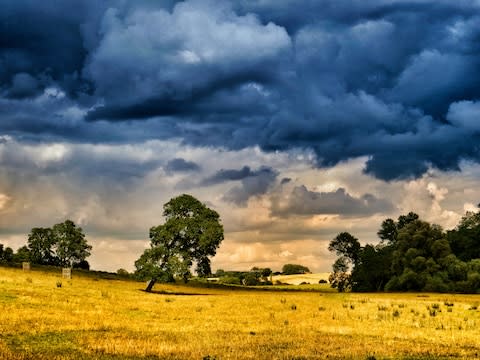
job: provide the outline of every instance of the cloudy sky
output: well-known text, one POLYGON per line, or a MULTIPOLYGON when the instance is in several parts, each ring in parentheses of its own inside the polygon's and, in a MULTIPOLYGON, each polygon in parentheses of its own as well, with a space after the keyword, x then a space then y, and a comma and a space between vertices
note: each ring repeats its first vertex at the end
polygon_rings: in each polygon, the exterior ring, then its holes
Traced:
POLYGON ((377 241, 376 232, 382 220, 414 210, 425 219, 450 228, 480 201, 480 1, 474 0, 236 0, 138 1, 120 0, 68 0, 62 1, 2 0, 0 18, 0 243, 17 248, 24 244, 31 227, 50 226, 69 218, 81 225, 94 249, 89 263, 98 270, 133 269, 133 263, 148 245, 148 228, 162 223, 162 205, 173 197, 188 192, 219 212, 225 228, 225 239, 213 261, 213 269, 248 269, 255 265, 280 269, 284 263, 301 263, 316 271, 329 271, 333 259, 326 249, 329 241, 340 231, 349 231, 364 243, 377 241))

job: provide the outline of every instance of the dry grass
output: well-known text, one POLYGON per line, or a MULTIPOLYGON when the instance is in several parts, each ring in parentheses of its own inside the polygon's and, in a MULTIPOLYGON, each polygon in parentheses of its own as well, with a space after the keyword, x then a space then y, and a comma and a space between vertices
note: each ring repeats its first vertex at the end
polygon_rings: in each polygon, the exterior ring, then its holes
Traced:
POLYGON ((474 309, 480 298, 473 295, 413 294, 346 294, 307 292, 273 292, 192 288, 183 286, 157 286, 162 294, 141 292, 144 284, 124 281, 95 280, 76 276, 70 281, 61 280, 60 276, 34 271, 25 274, 20 270, 0 268, 0 359, 268 359, 308 359, 323 358, 346 359, 422 358, 426 359, 449 358, 471 359, 480 356, 480 310, 474 309), (57 288, 57 281, 62 281, 62 286, 57 288))

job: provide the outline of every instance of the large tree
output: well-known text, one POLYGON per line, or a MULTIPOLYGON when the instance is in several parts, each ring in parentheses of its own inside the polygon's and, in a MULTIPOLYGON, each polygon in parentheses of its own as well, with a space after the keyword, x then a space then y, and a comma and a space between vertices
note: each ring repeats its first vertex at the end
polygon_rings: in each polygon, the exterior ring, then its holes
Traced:
POLYGON ((28 236, 27 242, 30 253, 30 259, 33 263, 45 265, 55 265, 58 263, 58 259, 55 254, 55 250, 54 248, 56 241, 54 234, 51 228, 32 228, 28 236))
POLYGON ((335 252, 338 257, 333 266, 333 271, 329 278, 332 287, 336 288, 341 292, 351 288, 351 270, 355 268, 360 256, 362 249, 359 240, 347 232, 342 232, 335 237, 329 244, 328 251, 335 252))
POLYGON ((224 237, 222 224, 218 213, 203 204, 191 195, 184 194, 170 200, 164 206, 164 216, 166 220, 164 224, 152 227, 149 232, 150 246, 135 263, 137 276, 151 279, 146 290, 150 292, 156 281, 161 280, 171 281, 176 277, 182 277, 186 282, 190 275, 190 268, 195 262, 197 274, 204 275, 210 273, 210 261, 209 257, 215 255, 217 249, 224 237))
POLYGON ((77 227, 74 222, 70 220, 66 220, 65 222, 54 225, 52 230, 55 238, 56 254, 60 265, 70 267, 83 261, 89 256, 92 248, 88 243, 81 227, 77 227))

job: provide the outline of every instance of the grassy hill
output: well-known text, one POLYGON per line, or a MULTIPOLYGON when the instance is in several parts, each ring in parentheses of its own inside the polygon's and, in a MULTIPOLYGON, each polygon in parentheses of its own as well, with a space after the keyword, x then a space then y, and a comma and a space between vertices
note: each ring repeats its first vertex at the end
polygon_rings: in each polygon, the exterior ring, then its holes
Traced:
POLYGON ((320 280, 328 281, 328 276, 329 278, 330 273, 316 273, 314 274, 306 274, 284 275, 276 275, 272 277, 273 284, 279 281, 286 284, 297 285, 304 283, 311 284, 318 284, 320 280))
POLYGON ((72 280, 64 280, 54 272, 33 271, 24 273, 19 269, 0 268, 0 359, 26 360, 61 359, 314 359, 322 358, 339 359, 399 359, 474 358, 480 354, 480 345, 478 341, 480 321, 479 298, 473 295, 419 294, 343 294, 322 292, 272 291, 192 287, 181 285, 160 285, 155 287, 156 293, 144 293, 144 283, 86 277, 74 272, 72 280))

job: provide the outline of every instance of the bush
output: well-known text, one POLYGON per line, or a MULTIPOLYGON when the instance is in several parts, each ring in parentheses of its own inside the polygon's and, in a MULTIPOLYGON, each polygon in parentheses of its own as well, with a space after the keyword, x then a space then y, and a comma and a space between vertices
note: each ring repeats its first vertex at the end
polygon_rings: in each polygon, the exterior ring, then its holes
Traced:
POLYGON ((324 279, 320 279, 319 282, 319 284, 327 284, 328 282, 328 281, 324 279))
POLYGON ((118 273, 116 274, 122 277, 129 277, 129 275, 130 275, 128 271, 122 268, 118 269, 116 273, 118 273))
POLYGON ((259 284, 259 282, 255 275, 251 273, 247 273, 249 274, 246 274, 243 280, 243 285, 248 286, 255 286, 259 284))
POLYGON ((79 261, 81 262, 75 263, 73 264, 73 268, 76 269, 90 270, 90 266, 88 262, 89 261, 83 260, 79 261))

